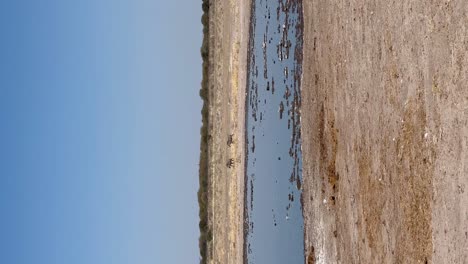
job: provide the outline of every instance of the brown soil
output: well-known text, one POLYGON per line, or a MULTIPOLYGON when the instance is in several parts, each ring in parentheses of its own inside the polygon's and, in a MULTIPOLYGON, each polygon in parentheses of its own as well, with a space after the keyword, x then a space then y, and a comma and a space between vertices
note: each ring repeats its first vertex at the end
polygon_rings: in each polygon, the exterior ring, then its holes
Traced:
POLYGON ((310 1, 304 0, 304 44, 302 100, 303 173, 306 263, 468 263, 468 193, 464 191, 468 184, 468 2, 462 0, 409 2, 405 1, 310 1))

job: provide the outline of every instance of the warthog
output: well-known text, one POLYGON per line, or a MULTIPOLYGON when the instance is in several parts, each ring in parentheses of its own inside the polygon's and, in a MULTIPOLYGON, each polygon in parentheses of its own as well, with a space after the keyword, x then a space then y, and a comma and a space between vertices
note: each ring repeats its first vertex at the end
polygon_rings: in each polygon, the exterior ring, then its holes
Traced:
POLYGON ((227 161, 226 165, 228 168, 232 168, 234 165, 234 160, 235 159, 231 158, 227 161))
POLYGON ((235 135, 231 134, 228 136, 227 144, 229 148, 234 142, 233 136, 235 135))

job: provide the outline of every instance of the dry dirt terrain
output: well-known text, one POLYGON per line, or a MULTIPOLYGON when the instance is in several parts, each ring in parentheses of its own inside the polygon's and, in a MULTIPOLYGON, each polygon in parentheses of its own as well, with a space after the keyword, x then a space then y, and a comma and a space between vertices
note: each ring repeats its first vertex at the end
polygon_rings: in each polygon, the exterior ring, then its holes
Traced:
POLYGON ((302 96, 302 118, 305 234, 306 262, 314 263, 468 263, 468 0, 430 1, 390 1, 336 0, 320 1, 304 0, 304 50, 302 96))
POLYGON ((208 199, 210 203, 209 216, 209 223, 213 231, 213 240, 208 244, 209 263, 221 264, 242 263, 243 255, 243 236, 244 158, 245 95, 247 51, 250 13, 250 0, 211 0, 210 5, 210 35, 209 46, 210 52, 209 63, 209 100, 210 104, 209 121, 209 176, 211 186, 208 199), (227 144, 228 138, 232 133, 234 142, 229 148, 227 144), (226 165, 231 158, 234 162, 234 166, 230 169, 226 165))

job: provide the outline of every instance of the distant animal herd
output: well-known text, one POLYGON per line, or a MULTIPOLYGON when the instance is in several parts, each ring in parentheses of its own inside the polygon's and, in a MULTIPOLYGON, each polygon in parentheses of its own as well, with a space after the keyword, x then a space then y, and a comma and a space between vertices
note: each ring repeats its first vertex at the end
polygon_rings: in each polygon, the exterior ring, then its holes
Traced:
MULTIPOLYGON (((228 134, 227 145, 229 147, 231 147, 232 144, 234 144, 234 136, 235 135, 231 134, 229 136, 228 134)), ((229 158, 226 164, 227 168, 231 168, 234 167, 235 163, 234 159, 233 158, 229 158)))

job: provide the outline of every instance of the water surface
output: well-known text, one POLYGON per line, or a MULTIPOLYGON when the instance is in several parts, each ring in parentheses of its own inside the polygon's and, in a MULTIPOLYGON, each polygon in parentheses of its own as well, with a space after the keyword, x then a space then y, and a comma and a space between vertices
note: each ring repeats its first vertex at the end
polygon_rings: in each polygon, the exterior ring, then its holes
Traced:
POLYGON ((245 218, 245 263, 304 263, 304 237, 301 201, 302 162, 300 130, 300 81, 302 69, 302 2, 287 0, 254 0, 252 8, 251 33, 249 57, 249 70, 246 109, 246 141, 247 141, 245 218))

